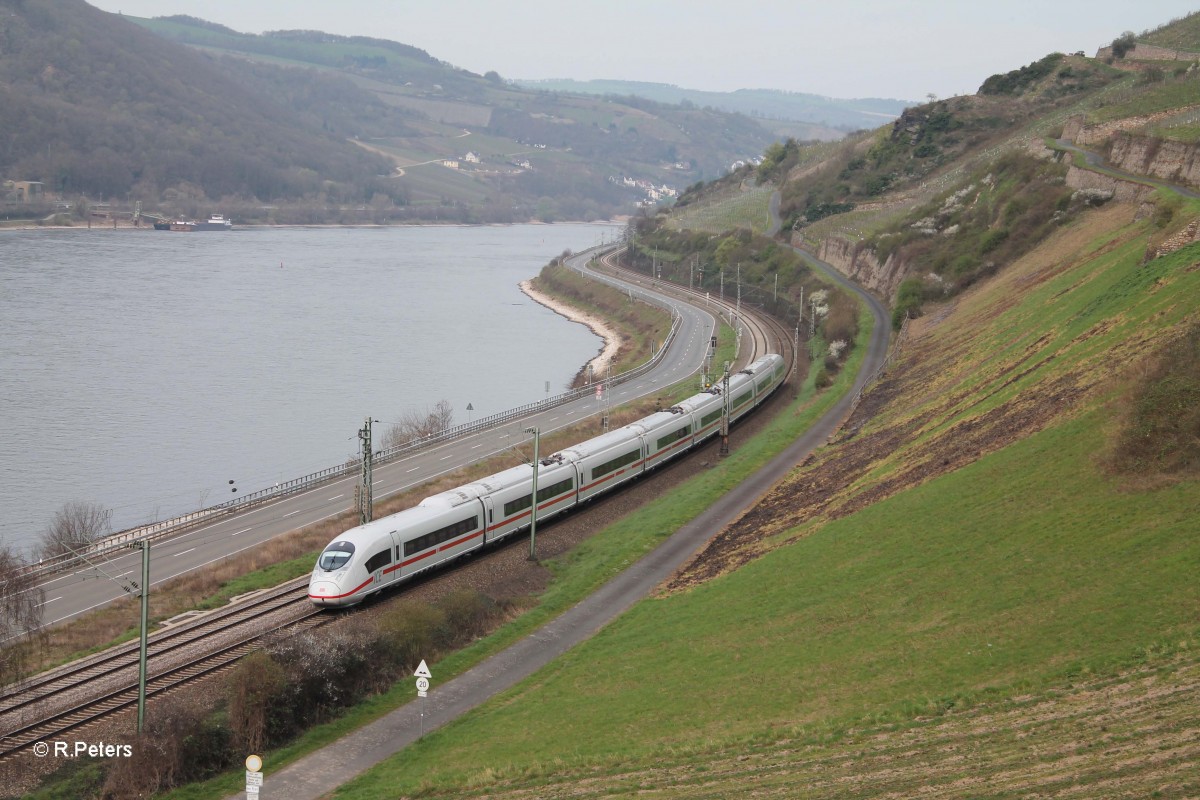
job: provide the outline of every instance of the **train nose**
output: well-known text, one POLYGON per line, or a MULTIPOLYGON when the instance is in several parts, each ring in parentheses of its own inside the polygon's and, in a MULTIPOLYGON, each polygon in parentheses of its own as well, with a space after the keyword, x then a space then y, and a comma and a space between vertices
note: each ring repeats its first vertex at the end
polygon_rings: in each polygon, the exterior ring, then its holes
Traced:
POLYGON ((312 581, 309 587, 309 597, 312 602, 319 606, 324 606, 337 605, 337 597, 340 593, 337 584, 330 581, 312 581))

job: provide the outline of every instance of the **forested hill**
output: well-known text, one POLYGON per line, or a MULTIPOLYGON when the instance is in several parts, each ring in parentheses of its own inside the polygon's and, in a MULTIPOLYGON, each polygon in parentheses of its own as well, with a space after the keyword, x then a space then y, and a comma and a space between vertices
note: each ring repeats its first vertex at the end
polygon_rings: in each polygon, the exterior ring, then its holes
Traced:
POLYGON ((8 179, 44 181, 48 191, 97 199, 172 196, 295 198, 321 191, 366 197, 389 189, 377 176, 391 171, 387 160, 306 122, 297 113, 248 88, 205 56, 161 39, 120 17, 100 11, 79 0, 0 0, 0 119, 0 175, 8 179))
MULTIPOLYGON (((190 17, 139 19, 100 11, 79 0, 0 0, 0 180, 43 182, 48 194, 83 201, 111 200, 166 215, 197 215, 219 210, 243 222, 364 222, 431 221, 476 222, 606 218, 635 210, 637 202, 668 200, 677 189, 723 174, 737 161, 755 158, 780 134, 743 115, 632 98, 614 99, 520 89, 493 73, 480 76, 447 64, 413 46, 365 37, 341 37, 314 31, 280 31, 254 36, 190 17)), ((17 209, 30 219, 49 212, 17 209)))

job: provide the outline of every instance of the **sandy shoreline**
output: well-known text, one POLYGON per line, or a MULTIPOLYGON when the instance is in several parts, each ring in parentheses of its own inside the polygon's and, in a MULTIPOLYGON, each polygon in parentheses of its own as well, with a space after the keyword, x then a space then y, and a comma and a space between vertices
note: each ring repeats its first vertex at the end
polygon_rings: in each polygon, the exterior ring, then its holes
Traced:
POLYGON ((572 321, 582 323, 605 341, 598 355, 584 365, 584 372, 590 366, 596 376, 604 375, 610 368, 620 346, 620 338, 618 333, 607 321, 568 305, 533 289, 530 279, 519 283, 521 291, 533 300, 572 321))

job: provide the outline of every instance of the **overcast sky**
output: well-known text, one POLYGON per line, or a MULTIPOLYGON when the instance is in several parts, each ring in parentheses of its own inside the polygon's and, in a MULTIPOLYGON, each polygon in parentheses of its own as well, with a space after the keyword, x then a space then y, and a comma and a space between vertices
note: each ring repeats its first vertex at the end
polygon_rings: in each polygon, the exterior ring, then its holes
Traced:
POLYGON ((143 17, 186 14, 249 33, 286 29, 307 29, 388 39, 421 48, 436 58, 480 74, 493 69, 506 78, 624 79, 674 84, 685 88, 726 91, 742 88, 772 88, 846 98, 871 96, 921 100, 930 92, 942 97, 973 92, 990 74, 1012 70, 1054 51, 1094 51, 1126 30, 1142 32, 1198 9, 1196 0, 821 0, 758 0, 744 3, 710 0, 334 0, 92 0, 101 9, 143 17))

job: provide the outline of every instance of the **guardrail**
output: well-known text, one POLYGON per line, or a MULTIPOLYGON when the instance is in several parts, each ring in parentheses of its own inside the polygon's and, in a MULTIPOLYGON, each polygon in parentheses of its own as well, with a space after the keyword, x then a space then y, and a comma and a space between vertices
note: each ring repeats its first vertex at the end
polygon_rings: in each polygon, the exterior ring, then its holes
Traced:
MULTIPOLYGON (((170 519, 121 531, 95 542, 84 551, 41 561, 30 567, 30 572, 37 576, 51 574, 83 562, 87 557, 101 557, 137 542, 157 540, 217 519, 224 515, 237 513, 302 492, 331 481, 359 475, 362 459, 354 459, 340 465, 331 467, 260 490, 229 501, 170 519)), ((373 456, 373 464, 383 464, 439 444, 486 430, 569 403, 594 393, 598 385, 609 387, 620 385, 643 376, 661 363, 681 324, 680 314, 665 303, 661 303, 673 313, 671 327, 661 346, 647 362, 632 369, 540 401, 531 403, 472 422, 454 426, 439 433, 399 446, 378 451, 373 456)), ((645 302, 654 302, 654 296, 640 293, 645 302)), ((590 248, 581 254, 600 248, 590 248)))

